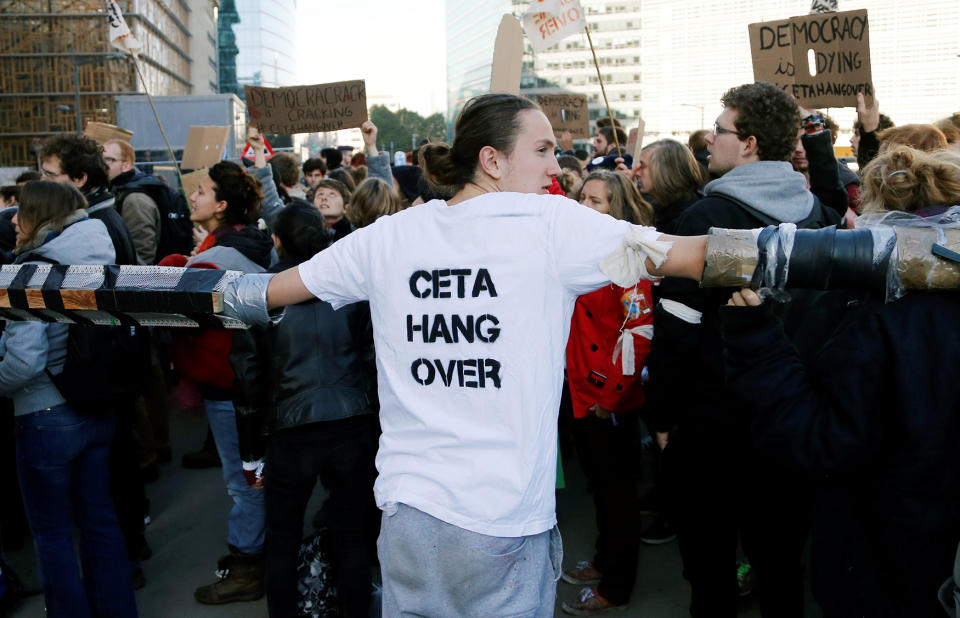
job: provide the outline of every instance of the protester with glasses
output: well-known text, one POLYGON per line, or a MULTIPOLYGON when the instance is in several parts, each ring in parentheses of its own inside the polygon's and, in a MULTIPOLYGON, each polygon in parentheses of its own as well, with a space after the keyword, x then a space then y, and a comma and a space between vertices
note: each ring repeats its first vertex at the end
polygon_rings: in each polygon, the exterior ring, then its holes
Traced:
MULTIPOLYGON (((730 298, 729 290, 702 290, 695 282, 666 277, 660 287, 660 301, 655 310, 656 335, 648 361, 650 377, 648 400, 650 430, 661 433, 663 463, 686 576, 692 587, 691 613, 695 616, 736 616, 738 593, 735 566, 738 534, 762 584, 759 588, 761 612, 766 616, 800 616, 803 606, 800 558, 805 542, 804 514, 810 503, 801 481, 761 459, 750 446, 749 427, 743 424, 740 403, 728 394, 722 369, 722 347, 716 309, 730 298)), ((749 229, 788 221, 810 229, 839 222, 838 214, 824 209, 788 161, 796 142, 802 116, 794 99, 770 83, 755 83, 731 89, 721 98, 724 108, 706 139, 710 155, 709 170, 722 176, 706 185, 704 198, 687 208, 676 224, 676 235, 703 235, 712 227, 749 229)))

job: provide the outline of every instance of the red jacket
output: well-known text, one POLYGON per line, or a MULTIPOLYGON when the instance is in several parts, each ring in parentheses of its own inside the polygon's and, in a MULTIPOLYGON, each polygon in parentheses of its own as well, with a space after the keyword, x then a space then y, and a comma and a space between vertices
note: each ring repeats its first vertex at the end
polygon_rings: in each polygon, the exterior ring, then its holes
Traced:
POLYGON ((650 281, 642 281, 632 288, 622 288, 613 284, 577 298, 566 353, 567 373, 575 418, 582 418, 592 413, 587 409, 595 403, 612 412, 627 412, 637 408, 645 402, 641 382, 641 373, 651 346, 653 318, 650 281), (621 336, 626 346, 631 338, 634 354, 634 371, 632 375, 624 375, 624 361, 622 352, 614 359, 614 354, 621 336))

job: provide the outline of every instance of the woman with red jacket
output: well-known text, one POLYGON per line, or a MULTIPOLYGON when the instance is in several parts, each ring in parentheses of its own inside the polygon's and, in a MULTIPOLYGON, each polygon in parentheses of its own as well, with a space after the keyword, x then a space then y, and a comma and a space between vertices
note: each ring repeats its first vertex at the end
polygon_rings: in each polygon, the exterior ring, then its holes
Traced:
MULTIPOLYGON (((586 585, 576 598, 563 602, 562 610, 577 615, 590 615, 626 606, 636 577, 640 531, 636 510, 636 488, 632 470, 637 418, 636 409, 645 401, 640 377, 653 333, 653 319, 650 284, 644 280, 629 289, 612 284, 578 298, 575 306, 566 354, 567 373, 574 417, 573 430, 579 460, 592 489, 598 528, 595 556, 592 561, 580 561, 574 569, 564 571, 563 579, 569 583, 586 585)), ((605 170, 591 173, 584 181, 579 198, 581 203, 602 213, 637 224, 651 225, 654 210, 625 175, 605 170)))
MULTIPOLYGON (((202 604, 217 604, 258 599, 263 595, 263 551, 265 536, 265 515, 263 494, 247 484, 240 453, 233 398, 235 375, 229 362, 233 333, 222 329, 200 329, 192 332, 178 332, 171 345, 171 359, 181 376, 198 384, 221 463, 226 488, 234 503, 229 515, 227 541, 229 552, 218 560, 218 582, 195 589, 194 598, 202 604)), ((235 163, 223 161, 211 167, 189 198, 191 203, 191 221, 208 233, 194 256, 188 260, 185 256, 167 256, 160 265, 215 268, 248 272, 262 272, 269 265, 272 243, 268 235, 256 227, 265 193, 275 196, 275 191, 262 190, 262 182, 235 163)), ((266 172, 257 174, 264 177, 271 169, 264 166, 266 172)))

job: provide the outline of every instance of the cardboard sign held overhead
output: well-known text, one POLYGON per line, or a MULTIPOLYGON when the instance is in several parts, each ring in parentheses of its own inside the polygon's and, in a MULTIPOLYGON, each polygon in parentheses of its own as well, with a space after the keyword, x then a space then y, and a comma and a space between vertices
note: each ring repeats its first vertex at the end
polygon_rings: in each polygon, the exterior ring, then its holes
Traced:
POLYGON ((495 44, 491 76, 490 92, 520 95, 523 37, 522 28, 518 19, 509 14, 504 14, 499 26, 495 44))
POLYGON ((586 24, 585 14, 578 0, 534 0, 528 7, 524 15, 524 25, 527 36, 534 50, 538 53, 550 48, 566 37, 581 31, 585 28, 586 24))
POLYGON ((101 145, 107 141, 113 139, 121 140, 129 143, 133 135, 132 131, 110 124, 93 121, 88 121, 85 129, 83 135, 95 141, 101 145))
POLYGON ((537 94, 536 99, 552 126, 555 135, 558 136, 565 131, 569 131, 574 139, 590 139, 589 116, 587 94, 537 94))
POLYGON ((863 90, 868 105, 872 105, 874 91, 872 81, 867 10, 850 11, 801 16, 783 20, 750 24, 749 29, 755 81, 772 82, 794 96, 800 105, 807 108, 828 107, 856 107, 856 93, 863 90))
POLYGON ((245 86, 246 101, 251 124, 259 128, 262 133, 285 134, 326 132, 358 127, 368 118, 364 79, 324 84, 273 88, 245 86))
POLYGON ((639 160, 643 145, 645 133, 645 121, 641 115, 638 119, 638 125, 636 129, 631 130, 631 134, 636 130, 636 141, 634 142, 632 151, 633 155, 634 165, 636 165, 639 160))
POLYGON ((190 126, 187 141, 183 153, 181 164, 181 169, 191 169, 195 170, 210 167, 221 160, 231 127, 227 126, 190 126))

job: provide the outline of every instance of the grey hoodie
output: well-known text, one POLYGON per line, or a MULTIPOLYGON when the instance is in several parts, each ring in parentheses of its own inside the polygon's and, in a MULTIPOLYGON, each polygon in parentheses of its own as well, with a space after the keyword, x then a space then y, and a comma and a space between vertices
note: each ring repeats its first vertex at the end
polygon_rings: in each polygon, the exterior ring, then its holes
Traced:
MULTIPOLYGON (((64 403, 64 399, 50 380, 45 371, 48 366, 53 374, 61 372, 66 353, 67 325, 38 322, 11 322, 7 324, 0 342, 0 395, 13 398, 15 416, 28 414, 64 403)), ((105 225, 96 219, 84 219, 66 227, 60 235, 32 251, 63 264, 84 265, 114 264, 115 260, 113 244, 105 225)))
POLYGON ((808 190, 805 177, 794 170, 789 162, 759 161, 736 167, 717 179, 712 181, 704 187, 705 196, 720 195, 734 198, 780 222, 799 222, 811 214, 814 203, 814 195, 808 190))

